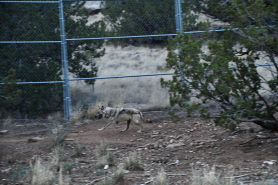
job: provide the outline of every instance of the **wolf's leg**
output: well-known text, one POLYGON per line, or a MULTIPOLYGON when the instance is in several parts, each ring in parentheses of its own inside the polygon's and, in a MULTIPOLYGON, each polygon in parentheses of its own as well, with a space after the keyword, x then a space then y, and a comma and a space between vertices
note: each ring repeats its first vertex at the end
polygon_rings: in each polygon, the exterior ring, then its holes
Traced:
POLYGON ((140 126, 140 130, 136 132, 141 133, 143 129, 143 127, 140 121, 134 121, 134 123, 139 126, 140 126))
POLYGON ((123 132, 129 129, 129 127, 131 120, 127 120, 127 126, 125 130, 121 130, 121 132, 123 132))
POLYGON ((99 130, 99 131, 103 130, 107 127, 111 125, 113 122, 112 121, 110 122, 102 128, 97 130, 99 130))

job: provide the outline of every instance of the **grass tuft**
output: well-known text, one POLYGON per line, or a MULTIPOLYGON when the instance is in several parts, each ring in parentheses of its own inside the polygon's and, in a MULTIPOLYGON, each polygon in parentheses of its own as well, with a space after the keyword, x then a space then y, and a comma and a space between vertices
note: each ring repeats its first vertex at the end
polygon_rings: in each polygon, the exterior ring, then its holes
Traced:
POLYGON ((31 185, 43 185, 54 184, 55 177, 53 171, 51 169, 50 165, 43 165, 40 158, 38 159, 37 159, 34 165, 35 166, 29 165, 32 167, 31 174, 31 185))
POLYGON ((135 152, 131 152, 127 158, 126 157, 125 164, 125 168, 126 170, 139 171, 143 171, 143 167, 142 169, 141 164, 136 153, 135 152))
POLYGON ((113 175, 112 180, 113 178, 113 184, 123 184, 124 180, 124 176, 125 176, 123 169, 123 165, 119 165, 117 170, 113 175))
POLYGON ((152 184, 155 185, 166 185, 168 184, 166 175, 165 174, 164 169, 161 169, 158 173, 156 177, 154 179, 152 184))
POLYGON ((228 177, 230 176, 229 174, 223 175, 221 177, 221 173, 217 173, 215 169, 215 166, 214 166, 210 168, 206 168, 201 171, 198 171, 194 169, 192 169, 192 175, 191 179, 192 181, 191 185, 233 185, 232 178, 228 177))
POLYGON ((108 151, 108 145, 106 140, 102 140, 98 148, 95 150, 96 156, 98 160, 98 164, 99 168, 103 168, 106 165, 112 166, 115 165, 114 155, 108 151))
POLYGON ((75 144, 75 148, 74 146, 75 150, 75 154, 77 157, 81 157, 84 150, 85 150, 85 146, 82 144, 81 144, 77 141, 75 144))

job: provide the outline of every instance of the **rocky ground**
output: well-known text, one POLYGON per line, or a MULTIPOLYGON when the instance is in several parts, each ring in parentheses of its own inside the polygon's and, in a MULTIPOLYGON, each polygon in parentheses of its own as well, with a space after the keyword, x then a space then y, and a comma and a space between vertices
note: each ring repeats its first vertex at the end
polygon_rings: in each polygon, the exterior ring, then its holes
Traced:
MULTIPOLYGON (((104 125, 106 120, 89 120, 78 123, 71 127, 65 141, 62 142, 63 147, 64 165, 65 171, 70 172, 69 177, 72 184, 96 184, 101 181, 106 177, 112 176, 129 155, 131 152, 136 153, 141 165, 141 169, 136 171, 128 169, 123 170, 124 174, 124 180, 120 184, 134 185, 145 184, 151 184, 153 179, 163 167, 169 184, 191 184, 192 174, 193 170, 195 175, 199 172, 205 169, 210 169, 214 166, 217 173, 225 176, 225 178, 231 177, 236 184, 253 184, 263 181, 273 185, 277 185, 278 173, 278 134, 264 130, 254 124, 246 123, 242 123, 234 132, 223 128, 214 126, 213 122, 208 120, 202 120, 198 118, 182 118, 176 123, 172 122, 165 112, 146 112, 145 117, 153 119, 153 123, 144 124, 144 129, 142 133, 136 133, 140 128, 132 123, 129 131, 123 132, 119 131, 126 127, 124 123, 111 126, 101 132, 97 130, 104 125), (108 150, 113 156, 113 165, 100 164, 99 159, 95 151, 100 148, 100 143, 105 139, 108 146, 108 150), (84 147, 79 155, 77 155, 76 145, 84 147)), ((1 161, 0 166, 0 184, 28 184, 28 178, 24 177, 24 170, 28 171, 31 162, 32 164, 39 156, 43 161, 47 161, 53 154, 53 146, 49 138, 56 131, 44 129, 49 128, 49 124, 36 123, 28 124, 29 123, 19 124, 15 123, 10 126, 8 125, 2 126, 1 130, 9 130, 0 135, 0 146, 1 150, 0 157, 1 161), (37 137, 38 141, 34 142, 29 138, 37 137)))

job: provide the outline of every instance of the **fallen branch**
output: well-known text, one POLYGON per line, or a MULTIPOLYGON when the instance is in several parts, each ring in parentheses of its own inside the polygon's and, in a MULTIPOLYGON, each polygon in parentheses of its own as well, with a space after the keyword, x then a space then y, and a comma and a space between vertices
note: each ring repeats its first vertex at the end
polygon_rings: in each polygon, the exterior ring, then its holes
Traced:
POLYGON ((242 143, 238 145, 243 145, 247 143, 256 139, 267 139, 274 138, 278 138, 278 136, 270 136, 256 135, 254 138, 250 139, 247 141, 243 143, 242 143))
POLYGON ((99 179, 96 179, 92 181, 91 182, 86 184, 87 185, 93 185, 93 184, 102 180, 106 178, 104 177, 103 177, 99 179))
POLYGON ((250 174, 245 174, 243 175, 236 176, 228 177, 225 178, 239 178, 243 177, 250 176, 250 174))
POLYGON ((154 180, 150 180, 146 182, 143 184, 148 184, 152 182, 154 180))
POLYGON ((171 176, 184 176, 188 174, 167 174, 166 172, 166 175, 171 176))
POLYGON ((252 141, 258 138, 255 138, 257 137, 253 138, 243 143, 242 143, 238 145, 243 145, 252 141))

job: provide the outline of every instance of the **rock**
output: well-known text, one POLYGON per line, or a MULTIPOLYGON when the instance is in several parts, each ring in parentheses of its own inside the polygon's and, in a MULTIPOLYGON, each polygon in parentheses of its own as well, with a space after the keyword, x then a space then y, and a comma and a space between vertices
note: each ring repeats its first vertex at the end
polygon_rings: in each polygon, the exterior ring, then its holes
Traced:
POLYGON ((101 4, 105 2, 101 1, 86 1, 86 3, 84 5, 85 8, 93 12, 93 11, 100 10, 102 7, 103 5, 101 4))
POLYGON ((2 130, 1 129, 0 134, 5 134, 9 132, 8 130, 2 130))
POLYGON ((269 160, 271 161, 264 161, 263 164, 272 165, 276 163, 278 161, 274 160, 269 160))
POLYGON ((159 133, 159 131, 153 131, 153 135, 158 135, 159 133))
POLYGON ((129 171, 127 170, 123 170, 121 171, 125 174, 129 173, 129 171))
POLYGON ((170 144, 165 147, 168 148, 173 148, 178 147, 186 145, 182 143, 173 143, 175 144, 170 144))
MULTIPOLYGON (((66 138, 68 139, 64 139, 64 141, 74 141, 74 139, 72 138, 66 138)), ((70 145, 69 144, 69 146, 70 146, 70 145)))
POLYGON ((183 137, 183 135, 178 135, 175 139, 177 140, 183 137))
POLYGON ((275 139, 268 139, 267 142, 270 143, 278 141, 278 138, 273 138, 275 139))
POLYGON ((135 55, 131 55, 130 58, 133 60, 139 60, 141 58, 139 54, 133 54, 135 55))
POLYGON ((199 143, 195 142, 190 144, 192 146, 199 146, 199 143))
POLYGON ((107 165, 106 165, 104 166, 104 170, 106 170, 110 167, 107 165))
POLYGON ((9 169, 1 170, 2 173, 8 173, 13 169, 11 168, 7 168, 9 169))
POLYGON ((28 139, 28 143, 33 142, 37 142, 42 140, 42 138, 38 137, 35 137, 28 139))
POLYGON ((201 165, 202 163, 199 161, 196 162, 197 165, 201 165))
POLYGON ((151 175, 150 176, 150 171, 146 171, 148 172, 145 172, 144 176, 146 177, 150 177, 151 175))
POLYGON ((260 139, 264 139, 268 137, 267 136, 261 135, 256 135, 256 138, 260 139))

